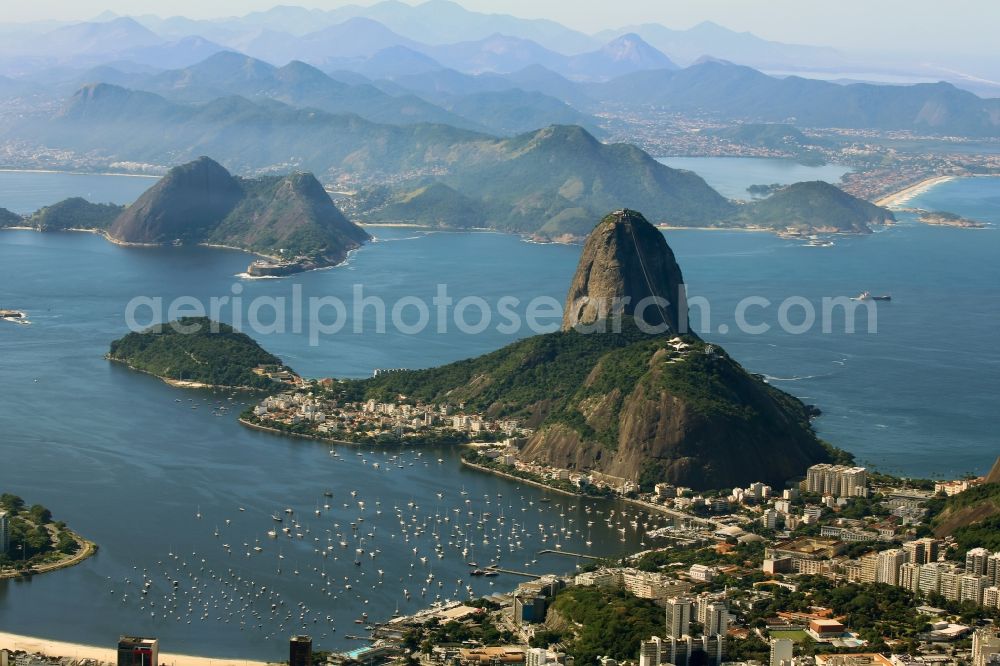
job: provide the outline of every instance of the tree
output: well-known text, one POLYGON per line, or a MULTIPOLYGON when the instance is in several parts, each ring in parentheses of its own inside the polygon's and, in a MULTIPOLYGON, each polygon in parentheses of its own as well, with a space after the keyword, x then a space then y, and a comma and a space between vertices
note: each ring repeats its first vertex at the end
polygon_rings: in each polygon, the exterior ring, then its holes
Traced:
POLYGON ((50 523, 52 520, 52 513, 42 505, 36 504, 29 509, 29 514, 33 522, 34 522, 38 525, 44 525, 50 523))

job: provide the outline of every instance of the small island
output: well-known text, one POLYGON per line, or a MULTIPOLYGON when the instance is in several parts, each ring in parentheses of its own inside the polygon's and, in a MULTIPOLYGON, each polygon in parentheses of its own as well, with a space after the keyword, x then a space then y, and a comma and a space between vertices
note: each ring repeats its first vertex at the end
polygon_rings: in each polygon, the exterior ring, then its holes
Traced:
POLYGON ((23 216, 0 207, 0 229, 25 229, 39 231, 86 231, 100 234, 113 243, 124 246, 176 246, 195 244, 246 251, 261 257, 247 267, 246 277, 277 277, 336 265, 345 261, 349 253, 370 240, 370 236, 358 226, 346 219, 314 176, 308 173, 242 178, 231 174, 213 159, 204 157, 173 168, 129 206, 93 203, 78 197, 68 199, 23 216))
POLYGON ((921 210, 918 215, 918 220, 924 224, 936 226, 945 226, 957 228, 976 229, 986 228, 988 226, 986 223, 962 217, 953 213, 942 211, 931 211, 921 210))
POLYGON ((277 357, 267 352, 251 338, 228 325, 203 317, 187 317, 165 324, 157 325, 139 332, 133 332, 111 343, 108 360, 124 364, 131 369, 153 375, 174 386, 189 388, 223 388, 257 390, 276 390, 282 387, 299 383, 300 378, 277 357))
POLYGON ((0 497, 0 579, 17 577, 47 572, 75 565, 94 554, 97 549, 97 545, 71 531, 64 522, 54 521, 51 512, 43 506, 36 504, 29 507, 20 496, 4 492, 0 497))

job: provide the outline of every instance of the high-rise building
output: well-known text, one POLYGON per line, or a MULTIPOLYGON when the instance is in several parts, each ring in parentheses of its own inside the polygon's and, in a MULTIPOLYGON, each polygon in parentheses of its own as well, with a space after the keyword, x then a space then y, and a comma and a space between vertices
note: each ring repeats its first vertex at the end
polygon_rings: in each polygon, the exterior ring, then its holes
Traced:
POLYGON ((991 579, 991 585, 1000 586, 1000 552, 998 552, 990 555, 987 561, 987 566, 986 575, 991 579))
POLYGON ((995 626, 980 628, 973 633, 972 656, 972 666, 985 666, 989 663, 991 656, 1000 654, 1000 629, 995 626))
POLYGON ((878 553, 869 553, 860 558, 861 570, 861 582, 866 583, 874 583, 877 581, 880 557, 878 553))
POLYGON ((772 639, 770 653, 770 666, 792 666, 793 654, 794 642, 790 639, 772 639))
POLYGON ((705 634, 695 641, 694 650, 701 650, 705 655, 705 663, 709 666, 720 666, 723 662, 725 642, 725 637, 718 634, 705 634))
MULTIPOLYGON (((656 636, 652 636, 650 640, 641 642, 640 647, 639 666, 659 666, 661 661, 662 647, 662 642, 660 638, 656 636)), ((525 666, 532 666, 530 663, 525 666)))
POLYGON ((120 636, 117 648, 117 666, 158 666, 158 639, 127 636, 120 636))
MULTIPOLYGON (((544 648, 539 648, 530 648, 525 655, 525 666, 545 666, 548 662, 548 651, 544 648)), ((658 666, 658 661, 657 662, 653 662, 648 666, 658 666)))
POLYGON ((862 497, 867 496, 867 473, 865 468, 840 465, 833 465, 824 463, 812 466, 807 470, 806 485, 806 490, 812 493, 837 497, 862 497))
POLYGON ((983 604, 985 590, 989 587, 989 579, 984 575, 980 575, 968 573, 961 577, 961 582, 960 601, 970 601, 978 605, 983 604))
POLYGON ((10 547, 9 540, 9 531, 10 531, 8 514, 6 511, 0 510, 0 555, 7 553, 10 547))
POLYGON ((901 549, 889 549, 878 554, 877 559, 877 565, 876 582, 892 585, 898 585, 900 570, 906 559, 906 553, 901 549))
POLYGON ((939 542, 932 538, 926 537, 918 540, 905 543, 903 547, 908 556, 908 561, 920 564, 931 563, 937 562, 939 553, 939 542))
POLYGON ((916 563, 906 562, 900 568, 898 585, 904 588, 915 592, 919 591, 919 578, 921 565, 916 563))
POLYGON ((688 666, 692 661, 692 656, 697 652, 704 653, 704 659, 697 658, 697 663, 702 663, 708 666, 718 666, 723 662, 725 637, 717 635, 704 635, 695 639, 689 635, 679 638, 669 637, 662 640, 660 657, 661 663, 677 666, 688 666))
POLYGON ((983 592, 983 605, 989 608, 1000 608, 1000 587, 994 586, 989 586, 983 592))
POLYGON ((289 643, 289 666, 311 666, 312 662, 312 640, 310 636, 306 635, 297 635, 291 637, 289 643))
MULTIPOLYGON (((704 603, 704 617, 701 621, 703 625, 703 633, 707 635, 725 635, 728 630, 729 619, 728 610, 725 604, 720 601, 704 603)), ((699 606, 699 616, 702 615, 701 606, 699 606)))
POLYGON ((918 592, 925 594, 936 593, 940 591, 940 567, 936 564, 926 564, 920 567, 918 586, 918 592))
POLYGON ((987 549, 979 547, 971 549, 966 553, 966 569, 967 573, 972 573, 980 575, 987 575, 988 563, 991 554, 987 549))
POLYGON ((514 597, 513 612, 513 619, 515 624, 520 625, 524 623, 536 623, 545 621, 546 603, 546 598, 539 594, 519 594, 514 597))
POLYGON ((667 636, 675 638, 680 638, 689 634, 689 630, 691 615, 691 599, 684 597, 675 597, 666 600, 666 630, 667 636))
POLYGON ((961 593, 962 579, 965 574, 957 568, 945 567, 941 571, 940 576, 939 591, 942 596, 951 601, 960 601, 961 597, 961 593))

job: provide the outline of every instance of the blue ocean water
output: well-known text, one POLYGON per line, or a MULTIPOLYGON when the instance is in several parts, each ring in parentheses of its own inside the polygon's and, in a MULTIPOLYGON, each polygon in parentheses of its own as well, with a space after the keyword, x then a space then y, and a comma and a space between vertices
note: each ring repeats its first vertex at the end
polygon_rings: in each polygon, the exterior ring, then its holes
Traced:
POLYGON ((821 180, 837 184, 845 173, 850 171, 849 167, 833 164, 818 166, 806 166, 790 160, 773 158, 703 157, 664 157, 657 160, 662 163, 675 168, 693 171, 700 175, 711 186, 728 198, 746 200, 751 198, 746 188, 751 185, 789 184, 802 181, 821 180))
MULTIPOLYGON (((480 560, 500 555, 510 568, 552 570, 572 569, 574 558, 536 554, 560 535, 565 551, 613 554, 637 545, 643 533, 628 527, 624 544, 604 518, 628 508, 558 497, 541 504, 543 492, 463 469, 451 451, 357 452, 346 448, 333 458, 324 446, 244 430, 233 417, 247 397, 177 389, 103 361, 109 342, 126 332, 123 312, 132 297, 243 297, 242 318, 254 297, 335 296, 350 302, 355 285, 391 304, 404 297, 432 298, 443 283, 455 300, 475 295, 494 305, 501 297, 563 299, 580 247, 530 244, 510 235, 375 228, 378 241, 354 254, 346 266, 279 280, 238 279, 251 257, 243 253, 199 248, 121 248, 89 234, 0 231, 0 306, 28 310, 33 326, 0 325, 0 488, 44 504, 102 547, 98 556, 78 567, 26 581, 0 583, 0 629, 73 641, 110 644, 120 632, 159 635, 172 651, 246 657, 280 657, 284 639, 306 621, 322 648, 345 649, 362 608, 377 621, 473 586, 477 593, 511 588, 518 579, 472 580, 457 546, 471 539, 480 560), (270 541, 271 514, 291 507, 310 532, 301 539, 270 541), (354 566, 354 549, 361 537, 376 558, 354 566), (144 573, 154 582, 147 603, 138 598, 144 573), (363 516, 378 536, 347 528, 363 516), (332 491, 331 508, 313 518, 326 490, 332 491), (279 595, 248 600, 261 586, 279 595), (512 521, 522 542, 510 551, 512 521), (445 556, 437 560, 433 545, 441 543, 445 556), (170 580, 182 582, 173 596, 170 580)), ((1000 391, 1000 355, 994 342, 1000 322, 1000 237, 996 231, 923 227, 906 218, 900 225, 869 237, 837 238, 833 247, 810 247, 762 233, 667 231, 693 297, 704 297, 712 309, 706 338, 720 343, 748 368, 824 411, 815 424, 822 437, 889 472, 945 477, 986 470, 999 452, 991 415, 1000 391), (892 294, 892 302, 878 305, 877 333, 845 333, 835 317, 830 332, 787 333, 778 329, 777 304, 796 296, 820 309, 821 298, 854 295, 863 290, 892 294), (738 331, 734 312, 745 297, 767 298, 772 305, 749 310, 748 319, 772 326, 760 336, 738 331)), ((306 376, 366 376, 376 367, 428 367, 495 349, 530 331, 404 334, 390 327, 382 334, 371 328, 374 311, 364 312, 365 332, 342 331, 310 346, 307 331, 254 335, 306 376)), ((1000 179, 968 179, 942 185, 912 203, 1000 223, 1000 179)), ((26 201, 30 209, 51 201, 26 201)))
POLYGON ((49 205, 70 197, 81 197, 95 203, 130 204, 156 181, 153 177, 49 172, 11 171, 0 171, 0 207, 21 214, 31 213, 44 205, 49 205))

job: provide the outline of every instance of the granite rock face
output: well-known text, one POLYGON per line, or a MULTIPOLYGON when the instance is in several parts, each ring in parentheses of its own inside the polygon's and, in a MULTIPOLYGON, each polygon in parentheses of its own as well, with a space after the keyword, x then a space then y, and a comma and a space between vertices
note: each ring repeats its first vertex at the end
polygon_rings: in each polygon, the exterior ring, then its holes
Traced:
POLYGON ((605 319, 621 316, 631 317, 652 331, 676 333, 686 332, 686 312, 683 276, 674 256, 663 235, 638 212, 625 209, 617 211, 605 217, 588 237, 566 299, 562 329, 583 328, 605 319))
POLYGON ((312 267, 337 264, 351 251, 371 238, 361 228, 346 219, 319 182, 312 174, 298 172, 285 175, 254 178, 234 177, 222 166, 210 158, 204 157, 174 168, 117 217, 108 231, 108 236, 118 243, 151 245, 201 243, 239 248, 267 256, 289 260, 303 257, 312 267))

